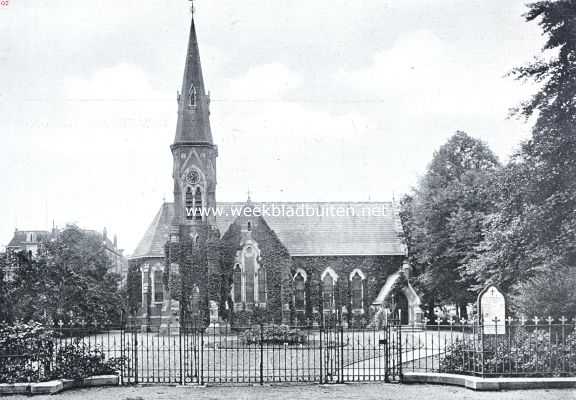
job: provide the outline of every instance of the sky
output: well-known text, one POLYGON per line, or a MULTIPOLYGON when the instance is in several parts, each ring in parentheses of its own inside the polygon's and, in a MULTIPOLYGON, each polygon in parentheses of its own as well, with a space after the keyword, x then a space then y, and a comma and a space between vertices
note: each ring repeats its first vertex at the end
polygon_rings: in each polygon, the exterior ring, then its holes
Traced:
MULTIPOLYGON (((543 44, 537 24, 524 22, 525 0, 195 0, 195 17, 206 86, 211 92, 211 122, 214 139, 219 148, 217 199, 221 201, 244 201, 249 190, 253 201, 389 201, 410 191, 422 176, 436 149, 459 129, 486 142, 504 163, 530 133, 530 123, 508 118, 509 110, 535 90, 505 76, 507 72, 537 56, 543 44)), ((118 235, 119 245, 130 255, 165 198, 172 202, 171 154, 169 148, 175 133, 178 91, 181 84, 190 19, 189 0, 90 0, 12 0, 0 10, 0 245, 7 245, 15 229, 46 229, 72 223, 118 235)))

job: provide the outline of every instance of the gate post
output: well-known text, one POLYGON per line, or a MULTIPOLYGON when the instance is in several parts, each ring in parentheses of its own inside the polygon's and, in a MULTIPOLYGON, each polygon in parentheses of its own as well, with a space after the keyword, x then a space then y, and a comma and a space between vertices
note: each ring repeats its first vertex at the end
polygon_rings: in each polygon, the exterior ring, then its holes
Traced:
POLYGON ((125 372, 125 342, 124 344, 125 338, 125 325, 123 317, 123 314, 121 314, 120 329, 120 356, 123 361, 120 365, 120 376, 119 381, 121 385, 125 384, 124 380, 125 372))
POLYGON ((181 322, 183 322, 179 327, 178 331, 179 335, 179 361, 180 381, 180 385, 184 385, 184 378, 183 363, 183 359, 185 352, 185 350, 183 350, 182 331, 186 331, 185 323, 187 322, 183 321, 181 322))
MULTIPOLYGON (((200 366, 200 374, 199 372, 200 378, 200 384, 204 386, 204 331, 201 327, 199 330, 200 336, 199 350, 200 366)), ((195 334, 198 334, 198 330, 197 333, 195 334)))
POLYGON ((384 331, 384 341, 385 363, 385 379, 384 379, 386 383, 390 383, 389 373, 390 365, 389 367, 390 349, 389 347, 390 343, 390 327, 388 321, 383 325, 384 331))
POLYGON ((320 327, 320 344, 319 342, 320 348, 320 384, 324 383, 323 382, 323 366, 324 362, 323 353, 323 334, 324 336, 323 327, 323 323, 320 327))
POLYGON ((343 355, 344 349, 344 339, 343 328, 344 330, 342 323, 340 323, 340 343, 338 344, 340 356, 340 369, 339 367, 340 373, 340 383, 344 383, 344 353, 343 355))
POLYGON ((133 325, 131 329, 132 333, 133 351, 134 369, 134 373, 135 379, 134 383, 137 384, 139 383, 138 374, 138 338, 136 329, 135 329, 133 325))
POLYGON ((260 371, 260 385, 263 385, 264 381, 263 372, 263 368, 264 348, 263 349, 264 341, 263 326, 261 322, 260 327, 260 363, 259 367, 260 371))
POLYGON ((397 328, 398 332, 398 347, 397 345, 398 351, 398 372, 399 380, 402 384, 403 379, 402 364, 402 326, 399 320, 399 324, 397 328))

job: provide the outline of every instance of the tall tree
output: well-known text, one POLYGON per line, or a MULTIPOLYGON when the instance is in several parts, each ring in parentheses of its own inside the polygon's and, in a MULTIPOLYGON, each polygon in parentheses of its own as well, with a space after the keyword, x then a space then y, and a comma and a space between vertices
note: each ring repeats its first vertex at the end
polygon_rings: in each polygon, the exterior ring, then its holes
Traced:
POLYGON ((471 285, 469 277, 461 273, 461 268, 467 261, 474 249, 483 239, 483 220, 494 208, 490 182, 499 166, 497 158, 486 145, 462 132, 458 132, 435 153, 426 173, 413 194, 402 202, 402 218, 411 260, 418 274, 418 283, 423 290, 430 315, 436 303, 455 303, 460 305, 461 314, 465 315, 465 305, 474 298, 469 289, 471 285))
POLYGON ((10 305, 9 296, 9 288, 6 275, 8 265, 6 255, 5 253, 0 253, 0 321, 6 321, 11 319, 10 305))
POLYGON ((95 321, 101 324, 110 321, 117 321, 123 309, 123 303, 119 289, 119 276, 108 271, 111 264, 101 240, 98 236, 87 233, 75 227, 69 227, 62 232, 56 240, 44 243, 42 252, 36 257, 23 259, 16 271, 11 297, 14 302, 14 313, 17 318, 27 320, 50 319, 54 321, 83 320, 90 322, 95 321))
POLYGON ((565 267, 576 267, 576 1, 561 0, 557 1, 541 1, 529 4, 525 17, 528 22, 538 21, 546 38, 542 57, 527 65, 514 69, 511 74, 518 80, 537 82, 540 90, 513 112, 521 118, 536 118, 530 140, 523 143, 519 152, 502 172, 499 183, 500 196, 497 214, 492 215, 486 224, 487 238, 478 249, 478 257, 469 263, 468 269, 470 273, 493 281, 508 290, 513 291, 519 286, 526 287, 520 282, 529 281, 532 288, 539 283, 543 283, 543 291, 553 286, 545 286, 540 275, 554 273, 565 274, 565 267))
POLYGON ((535 81, 541 85, 540 90, 517 110, 517 114, 524 117, 536 115, 537 119, 532 131, 532 138, 522 147, 522 155, 531 173, 528 202, 535 206, 530 221, 534 228, 537 242, 550 252, 550 257, 562 259, 573 266, 576 259, 576 84, 576 2, 567 0, 562 1, 541 1, 530 4, 528 12, 525 16, 527 21, 538 21, 546 38, 544 49, 548 57, 545 61, 541 59, 512 71, 517 79, 535 81))

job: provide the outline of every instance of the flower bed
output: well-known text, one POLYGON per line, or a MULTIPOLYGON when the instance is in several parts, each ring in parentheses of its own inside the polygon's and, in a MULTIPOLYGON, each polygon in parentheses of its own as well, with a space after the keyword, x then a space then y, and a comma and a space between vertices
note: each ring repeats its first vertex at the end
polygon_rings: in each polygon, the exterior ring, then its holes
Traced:
POLYGON ((254 327, 243 332, 239 337, 240 343, 247 345, 264 343, 262 344, 286 344, 290 345, 307 343, 308 338, 306 334, 297 329, 290 329, 289 327, 282 325, 267 325, 261 326, 254 327))

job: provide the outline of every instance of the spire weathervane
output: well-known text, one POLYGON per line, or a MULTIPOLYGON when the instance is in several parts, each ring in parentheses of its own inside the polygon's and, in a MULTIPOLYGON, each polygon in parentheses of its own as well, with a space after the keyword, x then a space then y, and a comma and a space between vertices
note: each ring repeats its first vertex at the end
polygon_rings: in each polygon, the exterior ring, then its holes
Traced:
POLYGON ((194 0, 189 0, 191 4, 191 6, 190 11, 193 16, 195 11, 194 6, 194 0))

